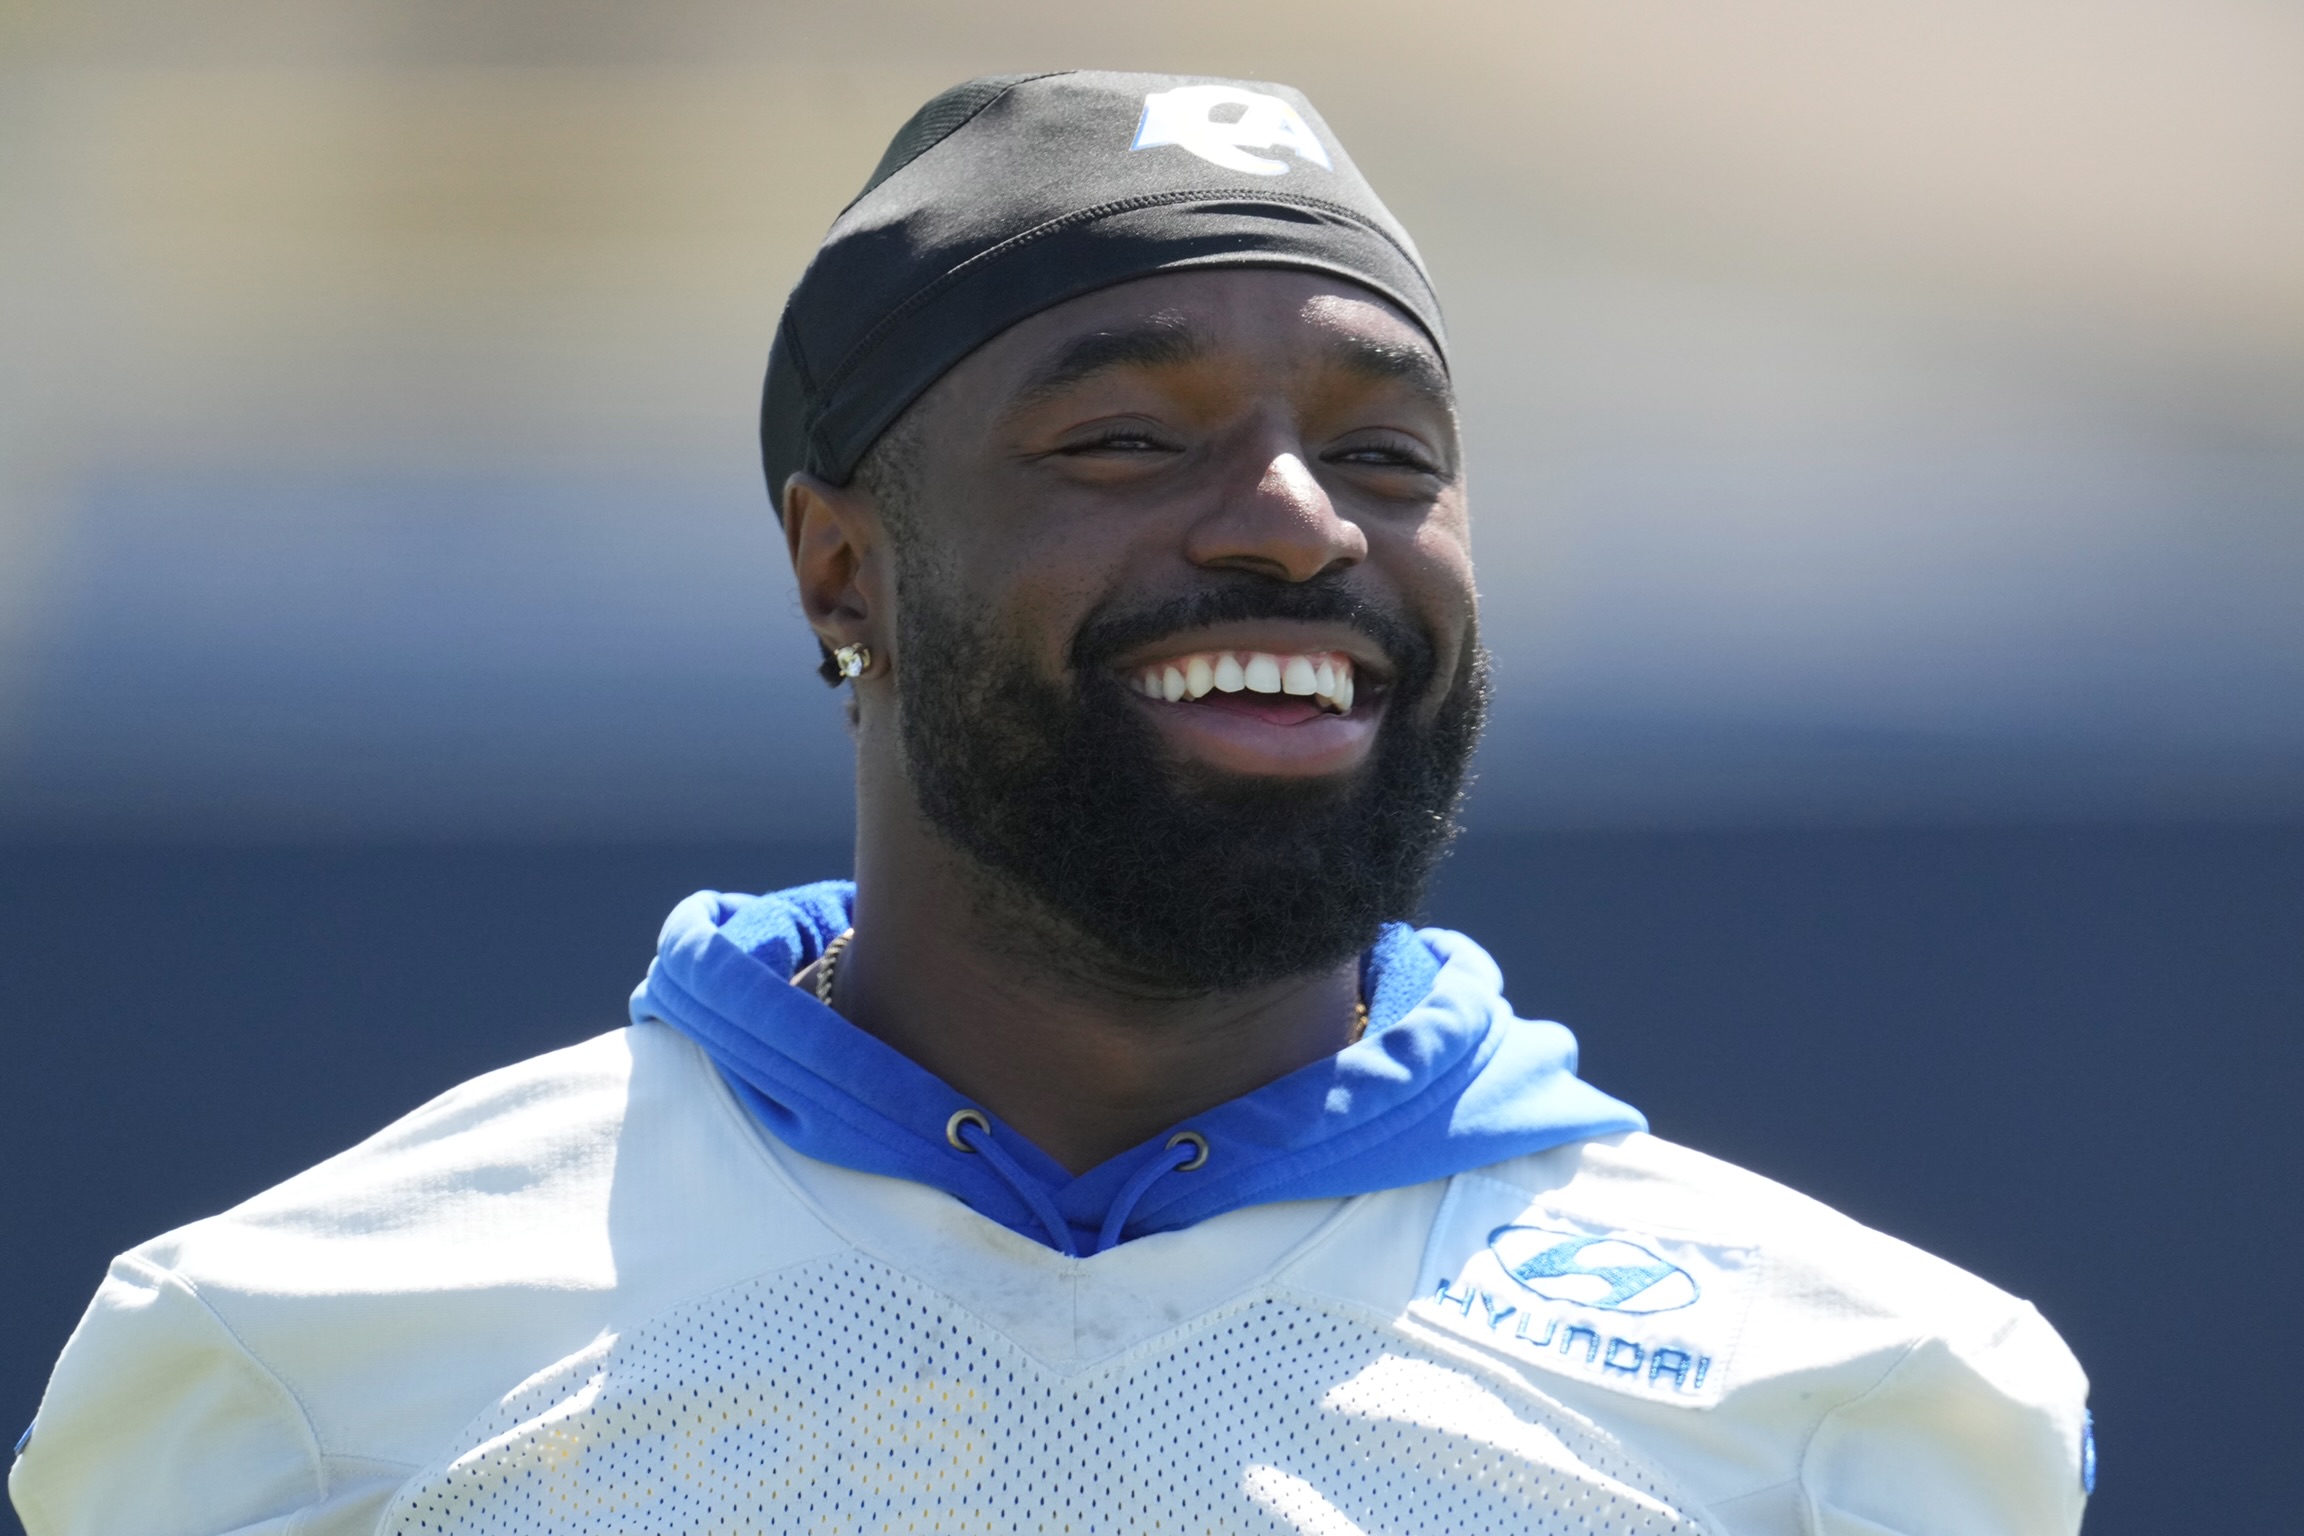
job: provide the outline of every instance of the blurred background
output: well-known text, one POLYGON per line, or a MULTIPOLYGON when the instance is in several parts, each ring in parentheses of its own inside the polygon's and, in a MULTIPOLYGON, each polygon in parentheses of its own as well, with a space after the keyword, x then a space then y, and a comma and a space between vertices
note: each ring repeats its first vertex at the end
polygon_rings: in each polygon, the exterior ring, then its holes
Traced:
POLYGON ((2304 9, 2267 0, 1964 0, 1856 8, 1820 0, 1429 0, 1421 5, 697 0, 0 0, 0 960, 3 964, 0 1411, 13 1433, 111 1251, 260 1189, 474 1071, 614 1025, 670 902, 697 886, 751 889, 845 868, 849 750, 792 599, 753 448, 758 382, 781 299, 823 229, 918 102, 968 74, 1081 65, 1280 78, 1305 89, 1421 243, 1448 305, 1471 445, 1478 554, 1501 696, 1463 844, 1432 904, 1499 952, 1521 1007, 1576 1026, 1590 1076, 1646 1107, 1659 1130, 1788 1180, 2037 1300, 2091 1369, 2106 1470, 2091 1533, 2263 1528, 2298 1424, 2293 1290, 2304 1039, 2304 9))

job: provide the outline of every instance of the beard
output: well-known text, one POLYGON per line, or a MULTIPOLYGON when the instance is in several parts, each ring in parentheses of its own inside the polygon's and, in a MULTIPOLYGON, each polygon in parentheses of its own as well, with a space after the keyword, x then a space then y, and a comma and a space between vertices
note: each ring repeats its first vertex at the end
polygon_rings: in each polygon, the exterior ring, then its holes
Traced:
POLYGON ((1066 683, 1042 677, 1022 644, 1005 640, 927 571, 900 572, 898 697, 904 756, 921 811, 942 836, 972 857, 996 915, 1041 966, 1147 997, 1233 991, 1329 969, 1373 943, 1383 923, 1415 913, 1432 870, 1450 842, 1488 695, 1485 655, 1472 643, 1431 720, 1414 718, 1434 679, 1436 649, 1421 629, 1329 580, 1289 586, 1254 576, 1221 576, 1196 593, 1133 611, 1093 614, 1074 638, 1066 683), (1112 661, 1137 645, 1204 624, 1262 619, 1342 622, 1375 640, 1396 671, 1372 754, 1355 771, 1311 781, 1231 774, 1176 759, 1120 680, 1112 661))

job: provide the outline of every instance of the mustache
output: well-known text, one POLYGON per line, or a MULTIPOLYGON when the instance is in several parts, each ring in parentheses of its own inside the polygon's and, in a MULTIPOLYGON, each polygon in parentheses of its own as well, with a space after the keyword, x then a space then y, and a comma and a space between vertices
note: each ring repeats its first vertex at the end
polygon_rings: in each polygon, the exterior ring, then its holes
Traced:
POLYGON ((1116 612, 1096 611, 1080 626, 1069 648, 1069 663, 1079 676, 1099 673, 1125 652, 1184 631, 1230 622, 1273 620, 1339 624, 1352 628, 1378 646, 1409 693, 1415 693, 1433 669, 1436 648, 1424 629, 1406 614, 1379 603, 1335 577, 1290 584, 1244 573, 1212 580, 1208 585, 1142 607, 1116 612))

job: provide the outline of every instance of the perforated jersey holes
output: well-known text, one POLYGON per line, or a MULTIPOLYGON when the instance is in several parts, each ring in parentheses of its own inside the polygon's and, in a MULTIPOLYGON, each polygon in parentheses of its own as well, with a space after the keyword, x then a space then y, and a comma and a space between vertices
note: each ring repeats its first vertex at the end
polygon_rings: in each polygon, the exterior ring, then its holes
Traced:
POLYGON ((1384 1328, 1269 1299, 1164 1338, 1120 1364, 1066 1376, 1046 1369, 952 1303, 871 1260, 833 1259, 677 1308, 507 1398, 454 1461, 404 1491, 382 1529, 408 1536, 629 1536, 633 1533, 1029 1533, 1366 1532, 1634 1536, 1696 1530, 1614 1449, 1528 1399, 1516 1401, 1384 1328))

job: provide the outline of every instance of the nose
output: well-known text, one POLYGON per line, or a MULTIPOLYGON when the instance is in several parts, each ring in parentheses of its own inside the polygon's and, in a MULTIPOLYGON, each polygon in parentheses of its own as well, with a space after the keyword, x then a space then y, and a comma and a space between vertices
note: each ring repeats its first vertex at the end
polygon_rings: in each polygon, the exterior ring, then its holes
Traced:
POLYGON ((1339 515, 1326 490, 1293 446, 1256 455, 1219 504, 1191 527, 1186 553, 1193 562, 1204 567, 1249 570, 1296 584, 1365 559, 1369 546, 1360 525, 1339 515))

